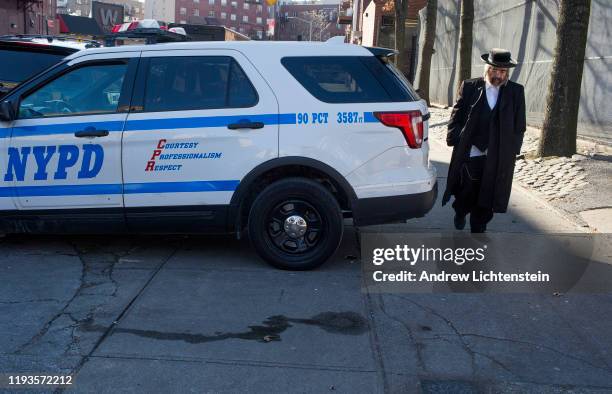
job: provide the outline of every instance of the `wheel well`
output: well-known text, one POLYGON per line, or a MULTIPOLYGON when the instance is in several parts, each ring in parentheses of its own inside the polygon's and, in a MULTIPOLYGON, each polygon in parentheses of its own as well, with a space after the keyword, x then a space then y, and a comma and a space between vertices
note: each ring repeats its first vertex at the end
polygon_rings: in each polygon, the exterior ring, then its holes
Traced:
POLYGON ((303 165, 287 165, 273 168, 259 175, 249 184, 240 201, 239 211, 240 227, 247 222, 250 209, 257 195, 266 187, 276 181, 290 177, 300 177, 316 181, 325 187, 335 198, 343 211, 351 211, 351 200, 347 192, 340 184, 337 180, 323 171, 315 168, 303 165))

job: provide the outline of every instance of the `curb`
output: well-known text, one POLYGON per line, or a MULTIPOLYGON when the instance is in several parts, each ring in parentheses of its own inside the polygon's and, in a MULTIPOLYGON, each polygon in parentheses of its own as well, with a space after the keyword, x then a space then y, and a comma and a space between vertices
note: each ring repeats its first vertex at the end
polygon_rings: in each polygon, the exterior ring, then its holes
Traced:
POLYGON ((594 232, 592 228, 588 226, 588 224, 580 219, 575 215, 560 208, 554 206, 546 199, 541 197, 537 192, 520 185, 521 184, 513 180, 513 188, 520 190, 539 203, 545 206, 567 222, 574 226, 579 232, 584 233, 592 233, 594 232))

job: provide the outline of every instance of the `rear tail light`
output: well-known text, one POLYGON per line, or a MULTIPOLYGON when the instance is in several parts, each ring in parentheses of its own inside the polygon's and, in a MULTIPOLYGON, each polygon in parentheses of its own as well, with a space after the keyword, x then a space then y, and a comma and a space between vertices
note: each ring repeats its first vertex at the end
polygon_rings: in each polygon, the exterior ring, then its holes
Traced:
POLYGON ((424 132, 423 119, 422 115, 420 111, 403 111, 399 112, 374 112, 374 116, 382 123, 386 126, 395 127, 401 130, 410 148, 417 149, 422 146, 424 132))

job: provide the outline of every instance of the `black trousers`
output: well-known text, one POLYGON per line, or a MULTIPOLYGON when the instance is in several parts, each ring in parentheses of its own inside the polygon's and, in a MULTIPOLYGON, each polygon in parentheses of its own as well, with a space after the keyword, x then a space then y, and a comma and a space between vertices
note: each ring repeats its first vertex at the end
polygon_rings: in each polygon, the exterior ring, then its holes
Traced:
POLYGON ((478 205, 478 198, 480 190, 481 182, 486 162, 486 156, 478 156, 476 157, 471 157, 468 162, 464 164, 461 173, 460 191, 455 195, 455 200, 452 205, 457 215, 462 216, 470 215, 470 226, 472 232, 482 232, 486 231, 486 225, 493 217, 493 212, 491 208, 486 208, 478 205))

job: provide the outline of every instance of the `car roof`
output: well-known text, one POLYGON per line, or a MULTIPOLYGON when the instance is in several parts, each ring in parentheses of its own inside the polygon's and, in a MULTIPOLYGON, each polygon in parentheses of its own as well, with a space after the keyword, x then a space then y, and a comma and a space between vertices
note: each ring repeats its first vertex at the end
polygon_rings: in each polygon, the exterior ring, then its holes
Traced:
POLYGON ((272 58, 278 58, 284 56, 296 56, 300 55, 319 56, 370 56, 373 54, 364 47, 358 45, 320 42, 288 41, 199 41, 195 42, 163 43, 148 45, 128 45, 116 47, 95 48, 84 50, 67 57, 67 59, 72 59, 83 56, 93 54, 115 53, 139 51, 158 51, 181 50, 214 49, 219 49, 236 50, 250 55, 265 56, 272 58))
POLYGON ((0 36, 0 44, 3 44, 16 47, 31 49, 34 51, 37 49, 52 50, 56 50, 59 52, 64 52, 67 54, 81 50, 83 50, 93 46, 99 46, 99 44, 92 41, 75 39, 71 37, 59 36, 48 36, 26 35, 10 35, 6 36, 0 36))

